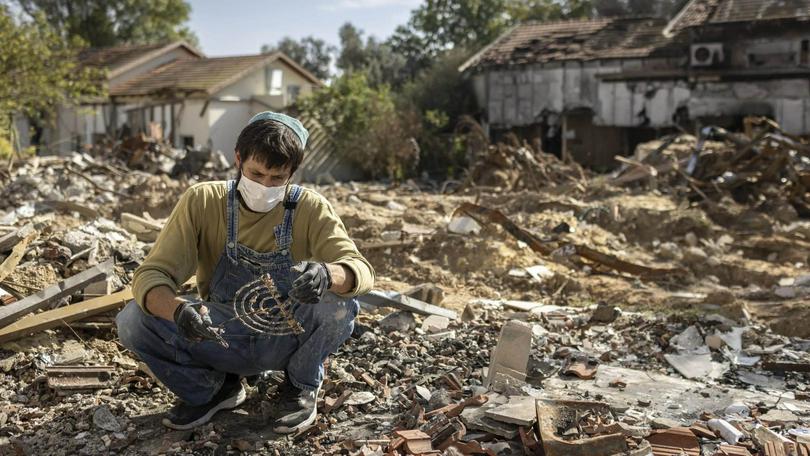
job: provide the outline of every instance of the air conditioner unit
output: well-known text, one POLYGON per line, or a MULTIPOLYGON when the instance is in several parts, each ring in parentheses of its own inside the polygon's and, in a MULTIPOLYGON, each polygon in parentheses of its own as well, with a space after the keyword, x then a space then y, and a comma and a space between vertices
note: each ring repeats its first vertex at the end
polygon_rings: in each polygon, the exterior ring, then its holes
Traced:
POLYGON ((700 44, 693 44, 691 47, 691 58, 690 62, 692 67, 709 67, 718 65, 724 63, 724 52, 722 43, 702 43, 700 44))

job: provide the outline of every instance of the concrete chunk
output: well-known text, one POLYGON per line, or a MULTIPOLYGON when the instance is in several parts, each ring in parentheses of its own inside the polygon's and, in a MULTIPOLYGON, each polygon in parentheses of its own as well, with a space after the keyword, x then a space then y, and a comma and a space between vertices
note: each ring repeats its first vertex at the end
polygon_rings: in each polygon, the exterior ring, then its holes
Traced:
POLYGON ((531 397, 519 396, 510 396, 507 404, 498 406, 485 412, 486 416, 501 422, 515 424, 522 426, 530 426, 537 420, 536 412, 535 399, 531 397))

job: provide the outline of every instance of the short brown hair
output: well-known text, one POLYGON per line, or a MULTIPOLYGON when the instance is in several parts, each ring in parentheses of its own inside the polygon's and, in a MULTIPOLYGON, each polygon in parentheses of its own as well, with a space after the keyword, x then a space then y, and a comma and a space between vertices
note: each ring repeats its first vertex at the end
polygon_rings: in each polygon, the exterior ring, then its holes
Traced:
POLYGON ((291 129, 280 122, 268 119, 261 119, 248 124, 241 132, 237 140, 235 148, 240 155, 242 161, 246 161, 251 157, 268 168, 281 167, 290 167, 291 173, 296 171, 302 162, 304 149, 299 138, 291 129))

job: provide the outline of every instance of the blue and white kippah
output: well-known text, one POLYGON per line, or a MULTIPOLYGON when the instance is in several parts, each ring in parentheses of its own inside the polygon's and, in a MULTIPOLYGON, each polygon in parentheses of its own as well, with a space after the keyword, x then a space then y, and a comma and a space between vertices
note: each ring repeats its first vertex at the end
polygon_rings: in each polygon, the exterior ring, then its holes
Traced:
POLYGON ((299 120, 287 115, 270 111, 264 111, 255 115, 249 120, 248 125, 259 120, 272 120, 280 122, 292 130, 300 140, 304 149, 306 146, 309 135, 308 131, 299 120))

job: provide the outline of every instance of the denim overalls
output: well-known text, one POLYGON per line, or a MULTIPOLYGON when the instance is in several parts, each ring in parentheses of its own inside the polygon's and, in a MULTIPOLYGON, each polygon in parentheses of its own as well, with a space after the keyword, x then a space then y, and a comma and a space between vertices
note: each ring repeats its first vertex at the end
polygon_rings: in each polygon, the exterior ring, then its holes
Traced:
MULTIPOLYGON (((291 252, 293 220, 296 206, 303 192, 301 187, 292 184, 284 203, 285 210, 282 224, 275 227, 276 250, 262 254, 238 243, 238 217, 239 205, 235 181, 227 181, 227 240, 212 277, 208 306, 214 326, 225 322, 223 336, 228 343, 228 349, 214 341, 190 342, 179 335, 174 322, 148 315, 133 301, 129 302, 116 319, 120 339, 123 345, 134 352, 147 364, 158 379, 189 405, 200 405, 209 401, 222 385, 226 372, 246 376, 269 370, 285 370, 294 386, 304 390, 315 390, 323 379, 323 361, 351 335, 359 306, 356 299, 345 299, 327 292, 319 304, 310 305, 295 303, 291 313, 305 331, 297 335, 287 323, 275 324, 271 333, 256 331, 238 320, 232 320, 234 302, 240 305, 258 298, 269 307, 276 306, 275 301, 261 294, 259 285, 263 274, 269 273, 281 296, 286 297, 296 273, 291 271, 293 264, 291 252)), ((276 312, 272 311, 262 319, 272 320, 276 312)))

